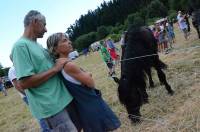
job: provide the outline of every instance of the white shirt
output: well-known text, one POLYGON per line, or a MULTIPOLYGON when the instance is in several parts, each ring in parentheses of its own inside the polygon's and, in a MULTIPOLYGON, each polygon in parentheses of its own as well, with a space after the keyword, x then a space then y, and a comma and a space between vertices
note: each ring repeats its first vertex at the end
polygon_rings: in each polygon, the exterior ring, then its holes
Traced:
POLYGON ((187 25, 183 17, 180 17, 178 21, 180 29, 183 30, 183 29, 187 29, 187 25))
POLYGON ((69 75, 64 71, 64 69, 61 70, 63 71, 61 71, 64 78, 69 81, 76 84, 81 85, 81 82, 75 79, 69 75))
POLYGON ((160 25, 161 32, 162 31, 164 31, 164 25, 160 25))
POLYGON ((76 59, 79 55, 77 51, 72 51, 74 52, 70 52, 68 56, 68 58, 74 60, 72 59, 76 59))
MULTIPOLYGON (((16 71, 14 67, 13 66, 9 69, 8 76, 9 79, 13 85, 14 87, 14 85, 12 81, 15 79, 17 79, 16 75, 16 71)), ((25 97, 22 93, 18 91, 18 92, 22 99, 23 98, 25 97)))
POLYGON ((177 16, 177 20, 181 19, 180 18, 180 14, 181 16, 180 12, 177 16))
POLYGON ((126 36, 122 35, 120 41, 121 45, 125 45, 125 38, 124 37, 126 36))

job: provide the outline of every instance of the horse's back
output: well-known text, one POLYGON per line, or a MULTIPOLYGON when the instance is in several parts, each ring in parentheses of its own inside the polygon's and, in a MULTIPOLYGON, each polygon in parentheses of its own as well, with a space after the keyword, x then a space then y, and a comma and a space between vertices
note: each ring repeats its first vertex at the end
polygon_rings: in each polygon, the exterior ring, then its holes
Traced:
POLYGON ((125 65, 129 65, 130 67, 134 67, 134 64, 137 68, 139 64, 140 66, 140 68, 147 67, 151 67, 156 59, 157 49, 157 44, 152 32, 151 31, 149 28, 145 27, 137 27, 139 28, 135 28, 129 29, 127 39, 126 41, 127 43, 124 56, 124 59, 128 59, 130 61, 124 62, 124 67, 128 67, 125 65))
POLYGON ((137 28, 133 28, 129 29, 127 38, 126 39, 127 43, 126 41, 127 46, 126 47, 126 51, 135 51, 132 54, 132 56, 137 57, 135 56, 140 56, 146 54, 148 54, 148 52, 156 52, 156 45, 154 40, 154 36, 153 36, 151 31, 148 28, 144 27, 139 27, 137 28))

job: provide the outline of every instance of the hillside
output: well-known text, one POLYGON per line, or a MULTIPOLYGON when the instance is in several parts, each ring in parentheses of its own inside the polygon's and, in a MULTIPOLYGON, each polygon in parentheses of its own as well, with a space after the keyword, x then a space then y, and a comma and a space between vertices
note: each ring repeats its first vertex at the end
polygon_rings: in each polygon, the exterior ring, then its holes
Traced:
MULTIPOLYGON (((121 129, 116 130, 116 132, 196 132, 200 131, 200 111, 199 107, 200 97, 200 41, 197 37, 196 32, 192 27, 192 31, 189 40, 185 41, 183 35, 180 31, 175 25, 176 38, 176 42, 174 45, 174 49, 168 54, 160 54, 160 58, 168 65, 168 69, 165 71, 167 75, 168 80, 175 92, 175 95, 169 96, 163 86, 160 86, 157 76, 153 73, 154 74, 153 78, 155 81, 156 87, 153 89, 148 89, 149 97, 149 104, 144 105, 141 110, 143 122, 141 124, 133 125, 128 120, 126 111, 123 107, 119 102, 117 95, 117 86, 112 79, 108 77, 106 67, 102 60, 97 52, 93 53, 86 57, 84 56, 79 57, 76 61, 82 68, 86 70, 91 72, 95 80, 97 88, 101 90, 104 98, 112 108, 114 112, 116 112, 122 123, 121 129)), ((1 93, 0 95, 0 132, 34 132, 39 131, 38 125, 35 119, 31 115, 28 109, 22 101, 19 96, 14 89, 8 89, 8 96, 4 97, 1 93)), ((118 65, 117 70, 119 76, 120 68, 118 65)))

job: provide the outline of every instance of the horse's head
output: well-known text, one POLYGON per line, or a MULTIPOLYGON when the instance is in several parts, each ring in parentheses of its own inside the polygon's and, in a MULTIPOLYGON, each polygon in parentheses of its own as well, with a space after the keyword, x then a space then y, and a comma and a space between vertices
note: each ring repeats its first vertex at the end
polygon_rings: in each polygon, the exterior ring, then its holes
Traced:
POLYGON ((114 76, 112 77, 114 81, 118 84, 118 93, 119 99, 122 104, 125 104, 125 101, 127 96, 130 91, 130 87, 128 81, 125 77, 126 76, 121 76, 121 78, 120 79, 114 76))

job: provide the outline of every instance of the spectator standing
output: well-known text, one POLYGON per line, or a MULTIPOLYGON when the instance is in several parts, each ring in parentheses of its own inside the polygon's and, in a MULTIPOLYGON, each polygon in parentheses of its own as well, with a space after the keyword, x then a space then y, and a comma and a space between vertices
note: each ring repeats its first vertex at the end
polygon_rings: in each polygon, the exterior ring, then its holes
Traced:
POLYGON ((158 40, 158 48, 159 52, 163 53, 165 49, 164 45, 165 41, 165 37, 164 32, 159 28, 161 27, 157 26, 157 30, 158 40))
MULTIPOLYGON (((109 107, 101 97, 100 91, 96 89, 95 88, 95 84, 91 74, 85 71, 80 68, 74 63, 70 60, 69 62, 65 64, 62 70, 63 79, 68 87, 67 87, 73 96, 80 115, 81 121, 83 125, 83 131, 86 132, 106 132, 111 131, 117 129, 120 125, 120 123, 118 119, 109 107)), ((60 58, 67 58, 67 57, 72 50, 72 47, 71 42, 67 36, 63 33, 56 33, 52 35, 47 39, 47 46, 50 53, 55 59, 60 58)))
POLYGON ((185 15, 185 21, 187 25, 187 30, 189 33, 191 29, 190 26, 189 17, 190 17, 188 13, 185 15))
MULTIPOLYGON (((9 70, 8 75, 9 79, 15 88, 18 92, 20 96, 25 103, 27 106, 28 104, 28 100, 25 93, 23 89, 22 90, 18 82, 17 81, 16 72, 14 66, 12 66, 9 70)), ((40 125, 41 132, 50 132, 50 130, 45 121, 46 120, 40 119, 38 121, 40 125)))
POLYGON ((7 96, 7 92, 4 86, 3 80, 0 76, 0 91, 5 95, 3 96, 7 96))
POLYGON ((85 56, 88 56, 89 49, 88 48, 84 48, 82 51, 85 56))
POLYGON ((178 19, 179 26, 184 35, 184 37, 187 41, 188 37, 188 31, 187 27, 188 29, 185 19, 185 15, 181 14, 179 20, 178 19))
POLYGON ((68 60, 67 58, 61 58, 56 60, 56 64, 54 64, 48 52, 37 42, 37 38, 42 38, 45 32, 47 32, 46 25, 46 20, 44 16, 39 12, 35 10, 30 10, 24 19, 24 27, 25 27, 23 35, 14 45, 12 51, 11 58, 12 56, 14 66, 16 69, 17 80, 19 80, 19 84, 22 89, 25 90, 29 103, 29 107, 34 117, 38 119, 43 119, 47 122, 48 126, 51 130, 51 132, 77 132, 77 129, 72 121, 75 118, 70 118, 69 114, 73 97, 71 95, 66 88, 62 81, 59 77, 57 73, 60 72, 64 65, 68 60))
POLYGON ((126 35, 127 31, 124 31, 121 36, 120 42, 121 44, 121 61, 123 59, 125 51, 126 44, 125 39, 126 39, 126 35))
POLYGON ((119 56, 116 51, 116 48, 113 41, 109 38, 110 39, 106 40, 106 42, 107 48, 113 61, 114 65, 118 64, 119 58, 119 56))
POLYGON ((172 48, 172 44, 176 41, 174 40, 175 36, 173 28, 170 23, 166 23, 166 29, 168 41, 170 45, 170 48, 172 48))
POLYGON ((178 11, 177 20, 179 20, 182 13, 181 11, 178 11))
MULTIPOLYGON (((181 15, 182 13, 183 12, 179 11, 178 10, 177 21, 179 21, 181 15)), ((179 22, 177 24, 180 29, 180 27, 179 22)))

